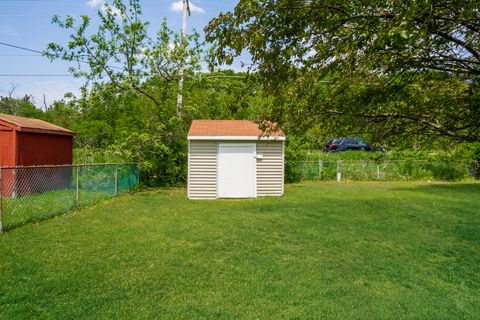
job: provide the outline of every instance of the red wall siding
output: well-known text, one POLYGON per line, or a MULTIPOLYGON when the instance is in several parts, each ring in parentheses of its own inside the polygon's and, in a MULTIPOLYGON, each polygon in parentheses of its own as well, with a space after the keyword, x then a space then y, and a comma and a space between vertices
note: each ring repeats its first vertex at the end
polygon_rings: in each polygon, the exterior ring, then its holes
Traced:
POLYGON ((73 158, 73 137, 65 135, 56 135, 35 133, 23 132, 17 132, 18 136, 18 161, 17 165, 21 166, 48 165, 57 165, 72 164, 73 158))
MULTIPOLYGON (((13 129, 2 126, 0 126, 0 166, 15 166, 16 160, 16 133, 13 129)), ((2 178, 1 182, 2 194, 4 196, 11 196, 14 185, 14 173, 12 169, 2 170, 2 178)))
MULTIPOLYGON (((12 128, 0 125, 0 166, 32 166, 72 164, 73 156, 73 136, 16 131, 12 128)), ((34 169, 22 168, 2 170, 2 194, 8 197, 13 196, 15 197, 34 193, 66 188, 71 185, 72 177, 72 169, 68 167, 57 169, 48 168, 34 169)))
POLYGON ((15 156, 16 156, 15 149, 15 131, 11 129, 8 129, 4 127, 0 126, 0 166, 14 166, 16 161, 15 156))

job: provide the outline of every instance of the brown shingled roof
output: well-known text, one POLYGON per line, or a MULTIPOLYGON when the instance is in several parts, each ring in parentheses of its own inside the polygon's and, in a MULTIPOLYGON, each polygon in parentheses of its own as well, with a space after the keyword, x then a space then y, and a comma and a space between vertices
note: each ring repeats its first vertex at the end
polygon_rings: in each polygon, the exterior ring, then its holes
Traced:
MULTIPOLYGON (((262 136, 262 130, 260 129, 258 124, 247 120, 193 120, 187 136, 239 136, 258 137, 262 136)), ((273 132, 267 132, 263 134, 274 137, 283 137, 284 135, 282 131, 278 130, 273 132)), ((273 127, 273 124, 269 125, 273 127)))
POLYGON ((37 119, 11 115, 0 113, 0 120, 8 123, 16 127, 15 129, 21 131, 38 131, 48 133, 53 133, 57 132, 61 134, 74 135, 75 133, 67 129, 61 127, 42 120, 37 119))

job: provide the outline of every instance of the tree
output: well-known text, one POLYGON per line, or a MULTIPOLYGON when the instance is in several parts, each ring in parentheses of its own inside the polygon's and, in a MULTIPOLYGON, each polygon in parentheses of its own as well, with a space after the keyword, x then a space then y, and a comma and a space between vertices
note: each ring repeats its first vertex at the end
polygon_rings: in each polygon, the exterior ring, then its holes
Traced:
POLYGON ((69 128, 73 128, 78 121, 79 117, 79 112, 78 107, 76 103, 76 97, 71 93, 65 94, 63 99, 59 100, 53 102, 48 109, 44 112, 46 120, 50 122, 54 123, 62 127, 69 128))
MULTIPOLYGON (((52 22, 71 32, 69 42, 65 45, 50 43, 45 53, 51 60, 58 59, 76 63, 69 70, 76 77, 83 77, 87 82, 81 99, 77 101, 81 113, 75 128, 78 133, 76 140, 76 146, 87 150, 88 159, 119 159, 138 162, 141 169, 149 172, 150 176, 164 180, 167 175, 169 182, 178 182, 184 178, 186 155, 186 136, 188 112, 177 113, 174 97, 177 89, 178 73, 179 66, 185 62, 185 75, 191 76, 198 70, 201 51, 198 33, 189 34, 185 41, 180 34, 169 29, 165 19, 156 35, 149 34, 149 23, 142 20, 142 12, 139 0, 129 0, 127 5, 121 0, 112 0, 110 4, 106 3, 98 12, 99 24, 96 30, 89 31, 91 20, 88 16, 82 16, 78 22, 71 15, 63 19, 55 15, 52 22), (93 151, 102 153, 100 157, 91 156, 93 151)), ((184 109, 189 110, 189 106, 185 104, 184 109)))
POLYGON ((363 69, 394 73, 424 69, 445 71, 476 77, 480 77, 480 9, 477 1, 468 0, 452 1, 435 1, 431 0, 415 1, 353 0, 348 1, 294 0, 241 0, 233 12, 222 13, 210 22, 206 29, 208 40, 217 42, 216 57, 219 62, 229 62, 244 49, 250 50, 254 62, 260 62, 259 71, 268 73, 295 66, 318 69, 328 67, 350 72, 363 69))
POLYGON ((70 37, 70 42, 65 46, 51 42, 44 54, 52 60, 61 59, 78 64, 69 69, 75 77, 84 77, 88 82, 99 83, 107 81, 112 83, 118 94, 131 90, 146 97, 158 107, 160 103, 158 95, 143 84, 148 79, 158 77, 168 81, 177 81, 178 66, 184 61, 188 61, 188 68, 193 69, 198 67, 200 49, 197 32, 187 36, 187 42, 194 45, 187 48, 182 40, 181 36, 168 28, 166 21, 163 22, 161 28, 153 38, 148 33, 149 23, 141 20, 142 11, 139 0, 129 0, 129 5, 125 5, 122 0, 113 0, 111 5, 106 4, 97 12, 100 23, 97 31, 91 34, 87 33, 91 20, 89 16, 82 16, 78 23, 71 15, 62 20, 59 16, 54 16, 52 21, 62 28, 73 31, 70 37))
POLYGON ((26 95, 22 98, 14 98, 10 96, 6 97, 7 96, 0 96, 0 113, 4 113, 19 116, 36 118, 43 119, 44 115, 42 111, 36 108, 33 102, 33 97, 26 95))
POLYGON ((474 142, 480 134, 479 129, 479 117, 480 107, 477 103, 480 99, 480 86, 467 83, 461 79, 450 75, 436 72, 416 74, 413 84, 409 74, 404 74, 391 84, 387 78, 378 77, 374 84, 358 81, 337 83, 318 81, 313 74, 305 74, 276 94, 277 99, 283 103, 273 103, 263 112, 280 123, 292 134, 304 135, 310 128, 322 128, 316 133, 323 135, 322 140, 333 136, 341 136, 362 135, 371 141, 383 144, 390 143, 400 146, 410 146, 415 143, 422 143, 431 147, 435 141, 447 138, 456 141, 474 142))
MULTIPOLYGON (((286 103, 301 101, 305 108, 315 108, 317 112, 335 117, 369 119, 369 123, 376 122, 389 130, 401 123, 413 124, 420 131, 424 130, 459 141, 480 141, 480 117, 478 96, 474 94, 480 83, 480 11, 477 0, 441 1, 426 0, 420 1, 352 0, 348 1, 292 0, 240 0, 234 11, 221 14, 210 22, 206 29, 207 39, 215 44, 212 58, 214 63, 231 63, 233 58, 246 49, 250 52, 258 74, 263 80, 268 91, 284 98, 286 103), (401 91, 407 93, 411 85, 428 74, 440 74, 443 82, 449 79, 464 88, 462 110, 467 113, 452 113, 450 109, 451 98, 436 99, 439 104, 434 108, 419 108, 421 101, 407 101, 414 104, 395 103, 396 99, 403 98, 390 89, 396 87, 408 88, 401 91), (301 82, 307 87, 318 87, 323 81, 327 82, 331 92, 345 93, 345 88, 355 85, 377 95, 377 99, 349 100, 348 106, 322 103, 318 101, 318 90, 303 90, 297 86, 301 82), (465 114, 469 116, 465 124, 465 114), (292 93, 289 97, 284 92, 292 93)), ((355 94, 351 99, 360 98, 355 94)))

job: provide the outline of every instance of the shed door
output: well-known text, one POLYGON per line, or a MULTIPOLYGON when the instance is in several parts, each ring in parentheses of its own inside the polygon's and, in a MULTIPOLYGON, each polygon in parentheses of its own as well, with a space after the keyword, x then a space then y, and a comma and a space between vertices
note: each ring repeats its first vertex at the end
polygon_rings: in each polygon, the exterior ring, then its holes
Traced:
POLYGON ((255 157, 256 149, 256 144, 219 144, 218 171, 218 197, 223 198, 239 198, 256 197, 256 161, 255 157))

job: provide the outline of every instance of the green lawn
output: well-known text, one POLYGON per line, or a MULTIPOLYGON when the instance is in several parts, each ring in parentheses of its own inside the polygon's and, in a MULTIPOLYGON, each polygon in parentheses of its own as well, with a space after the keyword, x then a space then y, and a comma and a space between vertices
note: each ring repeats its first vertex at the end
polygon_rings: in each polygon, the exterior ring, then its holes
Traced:
POLYGON ((0 319, 197 319, 478 319, 480 314, 480 184, 440 184, 393 182, 345 183, 326 182, 287 185, 285 197, 241 200, 187 201, 184 189, 162 190, 122 196, 70 214, 14 229, 0 237, 0 319))
MULTIPOLYGON (((8 230, 33 222, 39 222, 74 210, 76 206, 76 196, 75 189, 68 188, 46 192, 27 195, 16 198, 6 197, 2 198, 3 204, 3 224, 4 230, 8 230)), ((104 190, 95 192, 80 189, 79 203, 79 207, 85 206, 109 198, 114 197, 114 191, 109 192, 104 190)))

